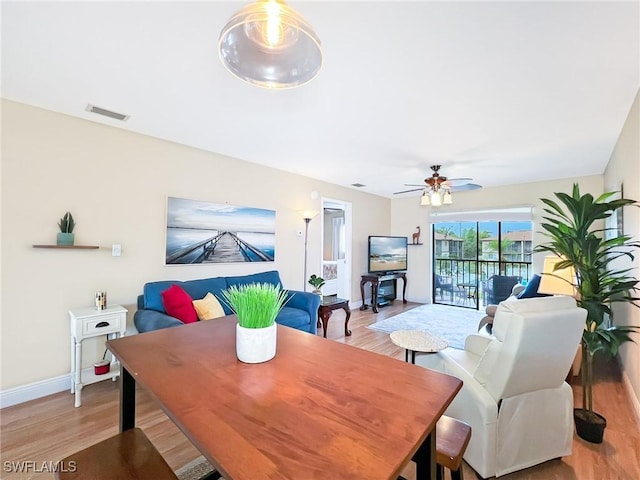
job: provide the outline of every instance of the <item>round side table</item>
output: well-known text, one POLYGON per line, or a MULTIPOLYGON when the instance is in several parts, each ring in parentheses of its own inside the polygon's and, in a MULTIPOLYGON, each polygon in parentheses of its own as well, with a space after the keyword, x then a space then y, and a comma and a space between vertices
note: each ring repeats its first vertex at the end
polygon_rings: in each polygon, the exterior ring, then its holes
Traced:
POLYGON ((448 346, 448 341, 445 339, 429 333, 429 332, 417 330, 400 330, 390 333, 391 341, 396 345, 405 349, 405 361, 409 363, 409 353, 411 353, 411 363, 415 365, 415 352, 434 353, 442 350, 448 346))

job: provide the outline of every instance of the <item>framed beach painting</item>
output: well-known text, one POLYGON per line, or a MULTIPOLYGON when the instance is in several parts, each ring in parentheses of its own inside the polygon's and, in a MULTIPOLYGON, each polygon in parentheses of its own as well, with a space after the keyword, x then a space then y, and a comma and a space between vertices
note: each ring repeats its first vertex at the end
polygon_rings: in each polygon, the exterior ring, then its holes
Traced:
POLYGON ((275 210, 215 203, 172 197, 168 197, 167 206, 165 265, 252 262, 273 262, 275 257, 275 210))

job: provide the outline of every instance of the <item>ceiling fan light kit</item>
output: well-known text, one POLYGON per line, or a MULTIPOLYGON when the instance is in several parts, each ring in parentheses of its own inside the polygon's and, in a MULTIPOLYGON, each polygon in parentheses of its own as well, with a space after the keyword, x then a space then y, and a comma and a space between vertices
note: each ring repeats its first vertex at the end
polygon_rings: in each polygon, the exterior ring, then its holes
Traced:
POLYGON ((225 67, 235 76, 249 83, 263 88, 280 89, 294 88, 306 84, 316 77, 321 68, 323 59, 320 40, 308 22, 300 14, 280 0, 259 0, 244 7, 232 16, 221 32, 218 47, 220 59, 225 67))
MULTIPOLYGON (((453 203, 452 190, 472 190, 481 188, 480 185, 469 183, 455 185, 452 183, 461 181, 470 182, 472 178, 465 178, 449 179, 439 174, 440 165, 434 165, 430 167, 433 171, 432 176, 425 179, 426 188, 422 187, 420 188, 396 192, 393 194, 400 194, 423 190, 420 202, 420 206, 432 206, 437 207, 443 205, 448 205, 453 203)), ((420 185, 404 184, 407 186, 418 186, 420 185)))

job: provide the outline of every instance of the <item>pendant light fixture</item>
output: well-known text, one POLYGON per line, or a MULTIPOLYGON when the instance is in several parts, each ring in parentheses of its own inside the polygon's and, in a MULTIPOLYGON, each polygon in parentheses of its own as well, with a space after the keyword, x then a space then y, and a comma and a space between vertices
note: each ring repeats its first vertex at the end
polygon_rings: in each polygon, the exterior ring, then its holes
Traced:
POLYGON ((421 197, 421 206, 426 206, 430 205, 436 207, 443 205, 453 204, 451 191, 447 188, 444 188, 439 186, 435 186, 424 190, 423 194, 421 197))
POLYGON ((317 76, 322 64, 322 54, 320 40, 308 22, 297 12, 288 6, 281 0, 260 0, 246 6, 233 15, 221 32, 218 45, 219 55, 224 66, 235 76, 251 84, 264 88, 283 89, 297 87, 307 83, 317 76))

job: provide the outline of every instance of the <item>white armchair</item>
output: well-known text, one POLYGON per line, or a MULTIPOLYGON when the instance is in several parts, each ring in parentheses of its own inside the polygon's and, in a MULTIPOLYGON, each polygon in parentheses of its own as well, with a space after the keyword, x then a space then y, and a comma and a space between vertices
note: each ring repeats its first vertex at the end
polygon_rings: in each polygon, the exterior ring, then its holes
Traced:
POLYGON ((502 475, 571 454, 573 433, 573 395, 571 387, 564 381, 575 357, 585 323, 587 311, 577 307, 574 298, 563 296, 543 297, 501 303, 496 310, 492 335, 471 335, 467 337, 464 351, 448 348, 436 354, 417 355, 416 363, 460 378, 464 383, 461 390, 445 413, 472 426, 472 436, 463 459, 483 478, 502 475))

